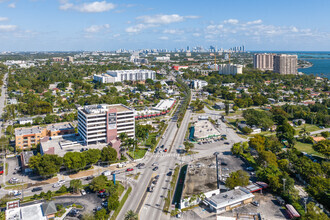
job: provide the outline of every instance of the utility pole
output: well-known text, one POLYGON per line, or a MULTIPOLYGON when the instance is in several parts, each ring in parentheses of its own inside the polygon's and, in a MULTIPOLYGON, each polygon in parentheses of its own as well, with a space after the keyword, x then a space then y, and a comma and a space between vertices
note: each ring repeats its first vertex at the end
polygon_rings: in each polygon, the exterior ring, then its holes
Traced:
POLYGON ((286 179, 284 177, 283 179, 283 193, 285 193, 285 183, 286 179))
POLYGON ((305 209, 305 215, 307 213, 307 209, 306 205, 308 197, 304 197, 304 201, 305 209))
POLYGON ((215 152, 214 154, 216 158, 216 173, 217 183, 217 187, 219 190, 220 193, 220 184, 219 175, 218 162, 218 158, 219 152, 215 152))

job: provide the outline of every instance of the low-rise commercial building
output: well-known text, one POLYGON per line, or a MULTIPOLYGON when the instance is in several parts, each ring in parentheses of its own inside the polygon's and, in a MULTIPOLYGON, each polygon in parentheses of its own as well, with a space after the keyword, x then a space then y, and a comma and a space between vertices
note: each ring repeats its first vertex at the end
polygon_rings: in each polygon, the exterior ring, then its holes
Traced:
POLYGON ((100 75, 94 75, 93 79, 98 82, 105 83, 111 83, 127 81, 145 81, 146 79, 150 79, 155 80, 156 78, 156 72, 151 70, 137 69, 135 70, 119 70, 107 71, 107 72, 100 75))
POLYGON ((6 220, 44 220, 55 219, 55 214, 57 211, 57 209, 55 204, 52 200, 51 202, 34 204, 22 207, 21 208, 18 200, 16 201, 12 201, 7 203, 6 216, 6 220))
POLYGON ((74 134, 75 130, 71 123, 59 123, 55 124, 52 124, 45 127, 35 126, 27 128, 16 128, 15 131, 15 144, 17 148, 23 149, 32 147, 33 145, 37 145, 43 137, 50 136, 48 137, 67 135, 74 134))
POLYGON ((242 187, 236 187, 235 189, 206 198, 204 201, 213 211, 217 213, 221 213, 225 212, 242 205, 250 203, 253 201, 254 195, 248 190, 242 187))
POLYGON ((92 144, 100 142, 106 143, 110 143, 118 137, 120 133, 126 133, 129 138, 135 138, 135 121, 134 110, 124 105, 120 104, 111 105, 105 104, 100 104, 98 105, 90 105, 78 108, 78 133, 83 139, 86 144, 92 144))

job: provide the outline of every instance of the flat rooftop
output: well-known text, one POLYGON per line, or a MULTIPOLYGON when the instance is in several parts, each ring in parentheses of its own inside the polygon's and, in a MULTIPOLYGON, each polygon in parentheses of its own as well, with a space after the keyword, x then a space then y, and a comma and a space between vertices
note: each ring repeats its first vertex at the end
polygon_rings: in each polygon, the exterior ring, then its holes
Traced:
POLYGON ((248 190, 241 187, 236 187, 235 189, 222 193, 207 198, 207 200, 213 204, 216 204, 216 208, 220 208, 232 205, 250 198, 253 198, 254 196, 253 194, 248 191, 248 190))
POLYGON ((74 129, 74 128, 71 123, 59 123, 55 124, 52 124, 47 126, 47 130, 54 131, 59 131, 63 130, 74 129))
POLYGON ((162 100, 154 107, 153 108, 153 109, 158 110, 166 110, 168 109, 174 104, 175 100, 173 99, 165 99, 167 100, 162 100))
POLYGON ((195 130, 194 137, 198 139, 208 138, 220 136, 221 135, 220 133, 209 120, 199 120, 194 124, 195 128, 195 130))
POLYGON ((87 146, 83 145, 83 140, 80 136, 70 135, 72 136, 60 137, 61 136, 52 137, 52 139, 49 139, 49 137, 45 137, 40 141, 42 150, 44 154, 54 154, 62 157, 68 152, 80 152, 81 148, 88 149, 101 149, 107 145, 105 144, 101 144, 101 143, 93 145, 89 145, 87 146))
POLYGON ((82 111, 86 114, 99 114, 107 112, 110 109, 116 109, 118 113, 119 112, 132 111, 134 110, 124 105, 120 104, 111 105, 105 104, 100 104, 96 105, 88 105, 83 107, 77 108, 82 111))
POLYGON ((42 129, 42 128, 38 126, 33 126, 35 127, 25 128, 16 128, 15 131, 15 136, 20 136, 32 134, 41 133, 42 129))

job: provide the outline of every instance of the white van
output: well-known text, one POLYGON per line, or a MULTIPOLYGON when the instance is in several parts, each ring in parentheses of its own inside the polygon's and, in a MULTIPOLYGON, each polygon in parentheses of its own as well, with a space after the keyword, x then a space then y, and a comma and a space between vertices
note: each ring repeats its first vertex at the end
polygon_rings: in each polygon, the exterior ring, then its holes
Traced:
POLYGON ((111 174, 111 172, 109 171, 104 171, 102 174, 105 176, 110 176, 111 174))

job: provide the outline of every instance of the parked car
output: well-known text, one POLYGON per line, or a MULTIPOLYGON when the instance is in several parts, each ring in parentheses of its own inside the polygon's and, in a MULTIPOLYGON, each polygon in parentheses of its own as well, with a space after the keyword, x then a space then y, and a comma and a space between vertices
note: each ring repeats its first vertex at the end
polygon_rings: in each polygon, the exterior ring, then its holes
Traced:
POLYGON ((164 145, 161 145, 160 148, 164 148, 164 145))
POLYGON ((227 142, 224 142, 224 144, 229 145, 231 143, 227 142))
POLYGON ((254 168, 252 167, 247 167, 246 170, 250 171, 254 171, 254 168))
POLYGON ((135 170, 133 168, 129 168, 125 170, 127 171, 127 172, 135 170))
POLYGON ((91 180, 95 177, 93 176, 89 176, 85 179, 87 180, 91 180))
POLYGON ((167 148, 166 149, 165 147, 164 152, 167 152, 167 148))
POLYGON ((224 162, 221 162, 222 167, 223 166, 227 166, 228 164, 224 162))
POLYGON ((257 201, 253 201, 252 204, 256 206, 259 206, 259 203, 257 201))
POLYGON ((75 209, 72 209, 69 213, 70 218, 71 217, 75 217, 79 214, 79 210, 75 209))
POLYGON ((83 189, 80 190, 82 196, 86 195, 86 191, 83 189))
POLYGON ((172 171, 171 171, 167 173, 167 176, 172 176, 172 171))
POLYGON ((159 179, 159 175, 158 175, 154 177, 156 178, 155 179, 159 180, 157 179, 159 179))
POLYGON ((158 170, 158 166, 156 166, 153 168, 153 172, 154 171, 158 170))
POLYGON ((59 180, 58 183, 62 185, 63 184, 65 183, 65 180, 59 180))
POLYGON ((21 195, 21 192, 17 190, 13 190, 9 192, 9 195, 13 196, 17 196, 21 195))
POLYGON ((108 201, 103 201, 101 204, 102 206, 106 208, 108 205, 108 201))
POLYGON ((41 187, 36 187, 34 188, 30 191, 35 192, 40 191, 44 189, 41 187))
POLYGON ((53 188, 56 188, 61 186, 61 184, 59 183, 55 183, 54 185, 53 183, 53 188))

